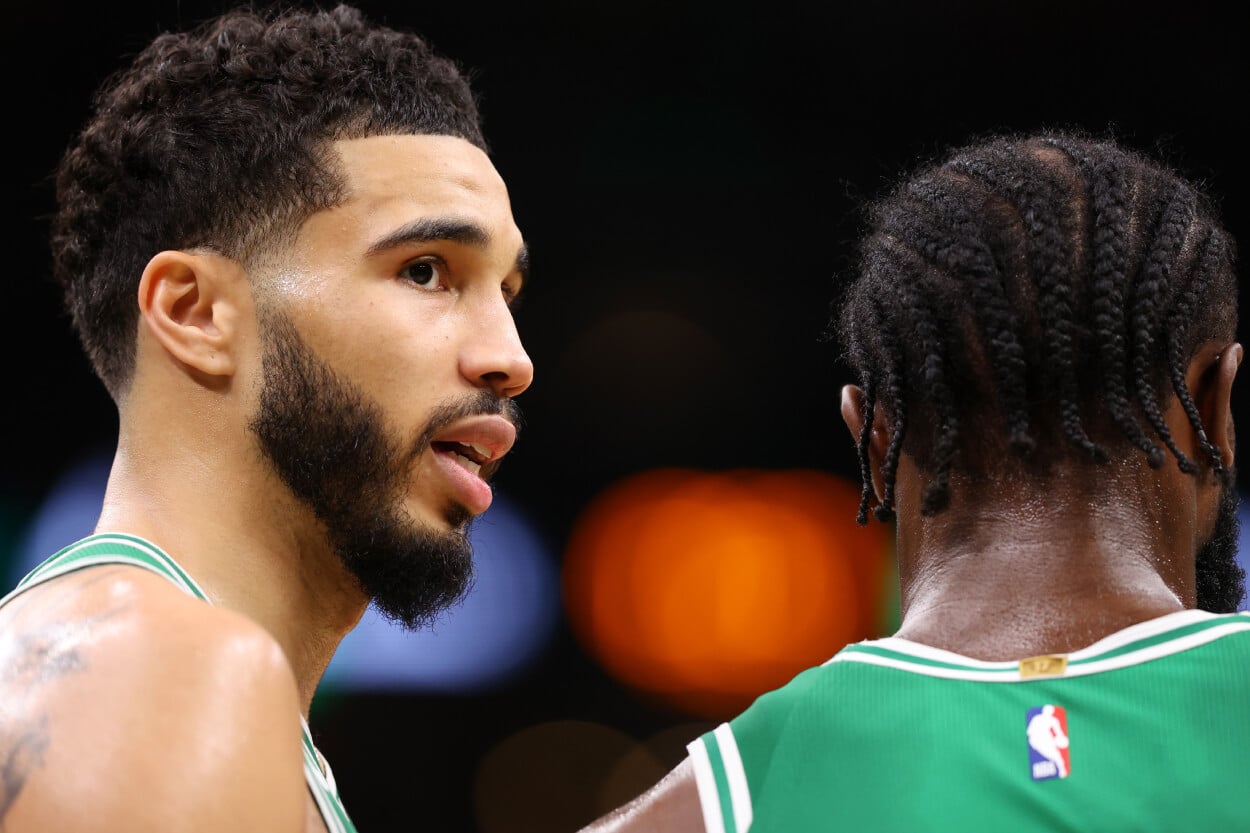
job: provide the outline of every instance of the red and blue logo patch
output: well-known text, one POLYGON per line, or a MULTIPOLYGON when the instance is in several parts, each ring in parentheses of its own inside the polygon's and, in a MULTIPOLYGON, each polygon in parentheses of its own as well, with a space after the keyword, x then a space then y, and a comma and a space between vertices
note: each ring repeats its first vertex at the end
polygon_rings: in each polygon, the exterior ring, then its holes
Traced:
POLYGON ((1028 709, 1026 719, 1026 735, 1028 741, 1031 778, 1036 781, 1067 778, 1070 772, 1070 745, 1066 712, 1063 707, 1051 704, 1028 709))

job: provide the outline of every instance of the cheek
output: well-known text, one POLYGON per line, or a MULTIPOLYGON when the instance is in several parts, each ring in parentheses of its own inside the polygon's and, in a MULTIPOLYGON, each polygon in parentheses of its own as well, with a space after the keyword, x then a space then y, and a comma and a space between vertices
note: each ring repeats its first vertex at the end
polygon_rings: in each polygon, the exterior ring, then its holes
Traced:
POLYGON ((315 309, 306 308, 297 324, 311 348, 337 373, 383 407, 392 419, 406 423, 450 395, 457 376, 456 336, 459 318, 438 298, 413 298, 401 293, 384 292, 386 285, 376 284, 377 293, 368 298, 325 295, 315 309))
POLYGON ((396 375, 411 382, 414 375, 426 375, 437 372, 436 368, 454 363, 455 349, 454 328, 449 320, 450 316, 438 316, 418 321, 406 320, 387 328, 376 325, 370 329, 367 340, 370 345, 368 355, 396 375))
POLYGON ((433 321, 429 327, 394 328, 387 330, 376 326, 358 336, 344 352, 350 351, 352 368, 346 370, 365 393, 378 401, 389 413, 413 416, 420 415, 452 394, 458 376, 455 343, 449 332, 433 321))

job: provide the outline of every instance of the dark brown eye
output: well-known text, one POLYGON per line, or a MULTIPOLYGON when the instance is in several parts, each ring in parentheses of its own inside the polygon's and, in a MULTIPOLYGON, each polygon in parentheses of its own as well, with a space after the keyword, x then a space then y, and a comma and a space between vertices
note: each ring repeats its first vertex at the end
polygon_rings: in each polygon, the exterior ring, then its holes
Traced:
POLYGON ((419 287, 423 289, 434 290, 445 288, 442 281, 442 274, 437 264, 427 261, 418 261, 404 266, 400 271, 400 275, 419 287))

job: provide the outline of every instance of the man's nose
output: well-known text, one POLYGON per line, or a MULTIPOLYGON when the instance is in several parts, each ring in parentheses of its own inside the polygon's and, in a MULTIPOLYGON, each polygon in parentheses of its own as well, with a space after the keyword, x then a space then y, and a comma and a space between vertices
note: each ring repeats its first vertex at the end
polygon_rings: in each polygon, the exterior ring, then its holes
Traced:
POLYGON ((460 370, 463 376, 476 386, 489 386, 500 397, 515 397, 529 387, 533 379, 533 364, 522 344, 511 312, 501 298, 497 301, 486 304, 470 324, 471 330, 465 337, 460 355, 460 370))

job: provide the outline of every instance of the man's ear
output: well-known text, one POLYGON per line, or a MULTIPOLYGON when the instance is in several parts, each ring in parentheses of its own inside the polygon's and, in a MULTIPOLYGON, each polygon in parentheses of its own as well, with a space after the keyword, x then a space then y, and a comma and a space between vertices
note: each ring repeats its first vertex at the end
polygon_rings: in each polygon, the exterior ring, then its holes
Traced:
MULTIPOLYGON (((882 475, 882 463, 888 446, 889 434, 879 408, 874 407, 873 419, 868 447, 868 454, 873 490, 879 503, 883 501, 884 489, 884 479, 882 475)), ((842 388, 841 407, 842 418, 850 431, 856 447, 860 443, 865 424, 864 411, 865 398, 862 388, 849 383, 842 388)))
POLYGON ((1232 412, 1231 396, 1234 381, 1243 356, 1243 345, 1234 342, 1223 344, 1211 343, 1200 349, 1188 368, 1186 381, 1209 441, 1219 449, 1224 467, 1230 470, 1235 462, 1235 435, 1232 412))
POLYGON ((239 322, 239 296, 242 270, 234 261, 219 255, 175 250, 158 252, 147 264, 140 281, 138 296, 141 324, 172 358, 188 369, 209 380, 223 381, 236 371, 235 339, 239 322))

